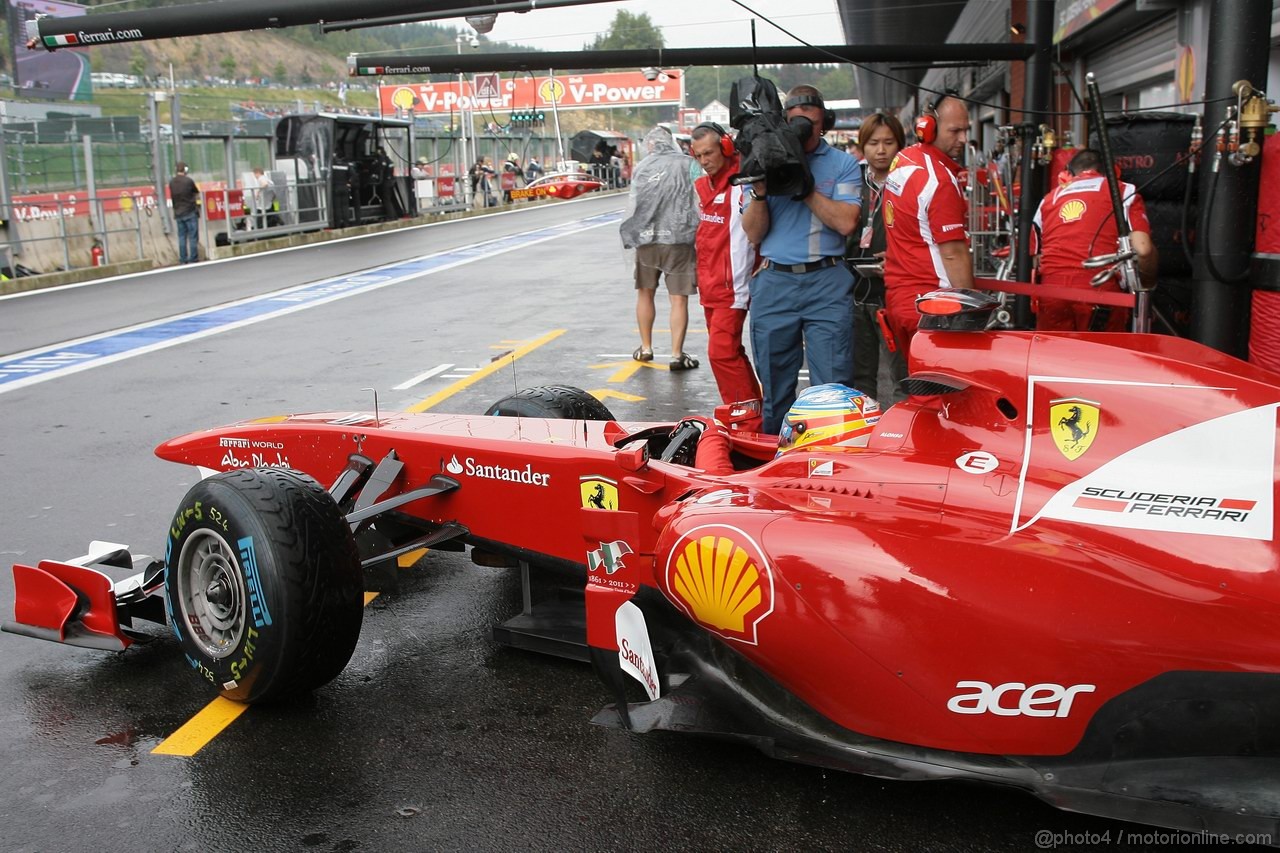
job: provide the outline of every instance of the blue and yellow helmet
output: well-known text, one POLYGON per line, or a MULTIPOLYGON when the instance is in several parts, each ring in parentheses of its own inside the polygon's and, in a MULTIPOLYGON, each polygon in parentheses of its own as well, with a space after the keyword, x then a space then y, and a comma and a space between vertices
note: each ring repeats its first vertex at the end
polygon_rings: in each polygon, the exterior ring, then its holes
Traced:
POLYGON ((880 416, 880 406, 876 400, 847 386, 832 383, 809 387, 801 392, 785 417, 780 430, 778 456, 796 449, 814 450, 823 447, 862 447, 866 445, 872 431, 880 416))

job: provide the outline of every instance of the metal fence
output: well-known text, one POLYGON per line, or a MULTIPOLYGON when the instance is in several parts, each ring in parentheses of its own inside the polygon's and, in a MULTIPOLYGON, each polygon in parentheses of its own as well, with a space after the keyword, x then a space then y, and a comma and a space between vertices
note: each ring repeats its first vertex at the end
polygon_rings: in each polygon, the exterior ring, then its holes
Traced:
POLYGON ((328 190, 324 181, 289 182, 277 196, 280 206, 269 210, 259 206, 255 194, 250 190, 226 189, 205 193, 205 202, 200 209, 200 231, 203 236, 206 257, 213 257, 215 245, 231 245, 327 228, 330 216, 328 190))
POLYGON ((21 246, 15 246, 10 237, 12 230, 6 227, 0 240, 1 266, 17 269, 13 259, 22 245, 30 248, 27 254, 61 259, 61 270, 74 269, 73 256, 95 266, 115 262, 141 259, 146 256, 143 243, 144 222, 156 214, 154 199, 123 197, 117 195, 72 195, 47 203, 7 209, 0 202, 0 215, 6 222, 19 218, 29 223, 53 224, 53 228, 29 228, 22 238, 21 246))
MULTIPOLYGON (((135 118, 6 123, 0 131, 0 216, 15 226, 0 231, 0 246, 10 267, 15 255, 40 272, 153 256, 157 247, 146 241, 172 233, 166 188, 178 158, 186 162, 194 179, 205 190, 226 191, 224 211, 252 197, 252 184, 244 178, 254 167, 274 168, 270 122, 253 122, 258 135, 239 138, 245 122, 185 123, 181 140, 141 125, 135 118), (90 252, 95 242, 102 251, 90 252)), ((415 196, 418 215, 440 214, 510 201, 507 191, 527 184, 525 168, 536 157, 543 173, 556 170, 562 148, 555 136, 515 135, 481 129, 462 140, 460 130, 417 128, 411 154, 396 151, 395 173, 415 196), (472 187, 467 173, 477 158, 486 159, 497 174, 489 190, 472 187), (410 174, 424 159, 429 175, 410 174), (503 170, 512 156, 519 169, 503 170)), ((269 223, 250 209, 221 220, 204 218, 206 247, 220 232, 229 244, 328 227, 331 199, 323 177, 312 183, 291 180, 281 185, 288 212, 269 223)), ((600 174, 608 186, 621 185, 619 174, 600 174)))

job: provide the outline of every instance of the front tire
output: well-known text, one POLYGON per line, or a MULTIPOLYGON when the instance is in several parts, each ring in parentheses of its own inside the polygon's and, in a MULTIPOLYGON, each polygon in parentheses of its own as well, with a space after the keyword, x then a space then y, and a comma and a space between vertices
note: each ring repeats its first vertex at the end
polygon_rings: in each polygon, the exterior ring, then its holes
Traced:
POLYGON ((170 527, 166 553, 166 597, 173 627, 191 667, 226 698, 245 703, 263 703, 304 694, 332 680, 347 665, 358 639, 363 613, 362 568, 350 530, 329 493, 309 476, 291 470, 253 469, 221 473, 194 485, 184 498, 170 527))
POLYGON ((493 404, 484 414, 491 416, 553 418, 601 421, 617 420, 605 405, 589 393, 577 387, 564 385, 549 385, 527 388, 505 397, 493 404))

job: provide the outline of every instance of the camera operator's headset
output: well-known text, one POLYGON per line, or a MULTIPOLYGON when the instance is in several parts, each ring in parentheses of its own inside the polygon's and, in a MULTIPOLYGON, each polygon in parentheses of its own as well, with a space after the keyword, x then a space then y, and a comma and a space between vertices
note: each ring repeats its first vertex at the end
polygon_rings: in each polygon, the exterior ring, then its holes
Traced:
POLYGON ((736 151, 733 140, 727 131, 719 123, 708 121, 699 124, 693 129, 695 133, 699 129, 705 128, 715 132, 719 138, 719 148, 724 157, 732 157, 736 151))
POLYGON ((946 89, 937 100, 927 105, 925 113, 918 117, 915 123, 914 129, 917 139, 922 143, 931 144, 937 139, 938 127, 938 110, 940 106, 948 97, 959 98, 959 92, 953 89, 946 89))
POLYGON ((823 113, 822 132, 830 131, 834 126, 836 117, 834 110, 826 108, 823 100, 820 96, 811 94, 800 94, 788 98, 784 105, 784 111, 803 106, 817 106, 823 113))

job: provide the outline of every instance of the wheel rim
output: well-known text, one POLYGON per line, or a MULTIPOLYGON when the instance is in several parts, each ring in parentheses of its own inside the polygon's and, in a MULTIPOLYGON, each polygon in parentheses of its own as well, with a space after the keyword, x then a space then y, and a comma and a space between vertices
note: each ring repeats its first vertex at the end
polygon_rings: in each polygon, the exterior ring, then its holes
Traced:
POLYGON ((178 602, 182 621, 195 643, 211 658, 220 659, 232 654, 239 645, 244 632, 247 598, 243 577, 238 567, 236 553, 219 534, 206 530, 198 530, 190 536, 182 548, 177 567, 178 602))

